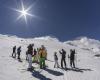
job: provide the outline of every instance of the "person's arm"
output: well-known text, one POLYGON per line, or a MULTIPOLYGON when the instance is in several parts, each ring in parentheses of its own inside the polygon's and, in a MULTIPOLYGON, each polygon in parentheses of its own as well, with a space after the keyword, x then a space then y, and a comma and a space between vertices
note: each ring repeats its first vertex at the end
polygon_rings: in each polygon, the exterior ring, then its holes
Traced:
POLYGON ((60 54, 63 54, 61 53, 63 52, 59 51, 60 54))

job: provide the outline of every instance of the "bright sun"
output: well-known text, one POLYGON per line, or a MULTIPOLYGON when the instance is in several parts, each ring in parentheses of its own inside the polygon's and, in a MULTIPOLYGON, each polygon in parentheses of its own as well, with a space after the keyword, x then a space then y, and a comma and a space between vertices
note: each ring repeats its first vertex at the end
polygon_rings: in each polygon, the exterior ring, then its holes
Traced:
POLYGON ((32 7, 32 5, 27 8, 26 9, 23 3, 23 1, 21 1, 21 9, 14 9, 13 7, 13 10, 18 12, 19 13, 20 13, 19 17, 16 19, 18 20, 23 17, 27 25, 27 16, 35 17, 35 15, 30 14, 29 11, 32 7))
POLYGON ((27 15, 27 11, 22 11, 22 15, 26 16, 27 15))

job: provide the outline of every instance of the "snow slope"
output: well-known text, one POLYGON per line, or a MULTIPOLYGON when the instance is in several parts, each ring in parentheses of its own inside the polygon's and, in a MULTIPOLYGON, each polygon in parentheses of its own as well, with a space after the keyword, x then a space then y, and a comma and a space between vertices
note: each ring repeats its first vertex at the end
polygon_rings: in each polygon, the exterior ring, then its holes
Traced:
MULTIPOLYGON (((97 40, 91 39, 86 38, 88 37, 82 37, 72 41, 60 42, 58 39, 50 37, 50 36, 27 39, 19 38, 15 36, 1 35, 0 36, 0 80, 100 80, 100 58, 95 56, 95 55, 100 54, 99 52, 100 48, 100 42, 97 40), (47 55, 48 60, 46 61, 46 65, 48 65, 48 68, 46 70, 42 70, 38 68, 40 66, 34 63, 33 66, 36 67, 35 71, 31 72, 26 71, 28 64, 25 60, 25 53, 27 49, 26 47, 27 47, 29 43, 33 43, 35 44, 35 48, 42 46, 40 45, 45 45, 47 49, 48 53, 48 57, 47 55), (62 49, 63 47, 66 50, 67 54, 66 56, 70 53, 70 49, 76 49, 77 54, 76 57, 76 67, 80 69, 74 70, 70 68, 68 57, 67 59, 66 57, 67 66, 70 69, 66 71, 65 70, 53 68, 54 62, 53 56, 55 51, 57 51, 57 52, 62 49), (21 57, 23 62, 22 63, 17 61, 17 59, 13 59, 11 56, 12 52, 12 48, 15 44, 17 47, 21 45, 22 47, 21 57)), ((61 56, 58 52, 59 59, 59 63, 60 65, 60 60, 61 56)))

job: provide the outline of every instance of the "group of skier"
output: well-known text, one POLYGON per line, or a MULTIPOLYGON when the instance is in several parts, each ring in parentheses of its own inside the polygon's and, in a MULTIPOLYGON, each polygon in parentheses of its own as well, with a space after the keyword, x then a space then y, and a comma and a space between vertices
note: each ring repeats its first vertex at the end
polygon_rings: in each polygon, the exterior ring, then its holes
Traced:
MULTIPOLYGON (((29 44, 27 48, 26 55, 26 59, 28 62, 29 63, 28 68, 29 71, 33 70, 34 68, 32 65, 32 63, 38 63, 40 65, 40 69, 45 69, 46 67, 45 61, 47 60, 47 51, 44 45, 41 45, 41 47, 36 49, 32 47, 34 47, 34 44, 29 44)), ((61 56, 61 68, 63 69, 67 69, 66 62, 66 51, 63 49, 59 51, 59 53, 61 56)), ((70 64, 71 68, 75 68, 75 53, 76 55, 75 49, 71 49, 70 51, 70 55, 68 55, 69 61, 70 59, 70 64)), ((16 58, 16 51, 17 49, 17 53, 18 57, 17 57, 20 62, 21 60, 20 56, 21 50, 21 46, 19 46, 16 50, 16 46, 14 46, 13 49, 12 57, 15 58, 16 58)), ((57 52, 54 52, 54 62, 55 60, 54 68, 57 68, 55 67, 60 68, 60 66, 58 62, 58 57, 57 52)))
POLYGON ((45 62, 45 61, 47 57, 47 52, 45 47, 44 46, 43 44, 39 49, 38 47, 36 51, 36 49, 33 50, 33 48, 34 44, 30 44, 27 48, 29 49, 25 52, 27 53, 26 56, 26 61, 27 59, 29 63, 28 70, 33 70, 33 68, 32 63, 35 62, 39 62, 41 70, 42 69, 46 67, 45 62))
POLYGON ((15 47, 17 46, 14 46, 13 49, 12 57, 15 58, 16 58, 16 52, 18 56, 17 59, 20 60, 21 47, 20 45, 18 48, 15 47), (16 50, 16 48, 17 49, 17 53, 16 50))
MULTIPOLYGON (((29 71, 34 69, 34 66, 33 68, 32 63, 38 63, 39 64, 41 69, 45 68, 46 67, 45 62, 45 61, 47 58, 47 51, 44 45, 41 45, 41 47, 36 49, 33 49, 34 45, 35 44, 29 44, 27 48, 26 55, 26 59, 28 62, 29 63, 28 68, 29 71)), ((21 50, 21 46, 16 49, 16 46, 14 46, 13 49, 12 57, 15 58, 16 58, 16 51, 17 49, 18 59, 20 61, 21 61, 20 54, 21 50)))
MULTIPOLYGON (((61 67, 62 69, 67 69, 66 62, 66 52, 63 48, 61 51, 58 52, 61 54, 61 62, 60 60, 61 64, 61 67), (64 67, 65 65, 65 68, 64 67)), ((68 55, 68 59, 70 60, 70 64, 71 68, 75 68, 75 53, 76 55, 75 49, 70 49, 70 55, 68 55)), ((56 53, 55 51, 54 56, 55 64, 54 65, 54 69, 55 67, 59 68, 60 67, 58 61, 57 51, 56 53)))

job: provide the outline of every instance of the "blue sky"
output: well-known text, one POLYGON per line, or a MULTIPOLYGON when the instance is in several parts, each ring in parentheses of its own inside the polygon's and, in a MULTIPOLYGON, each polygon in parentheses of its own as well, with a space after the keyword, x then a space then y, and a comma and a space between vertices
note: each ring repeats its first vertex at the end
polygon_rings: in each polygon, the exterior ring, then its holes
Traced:
POLYGON ((76 38, 76 37, 85 36, 96 39, 100 40, 100 1, 98 0, 23 0, 25 6, 30 6, 28 5, 34 4, 34 5, 30 11, 30 13, 37 16, 38 17, 27 17, 28 19, 28 24, 26 25, 24 20, 23 18, 17 21, 16 20, 19 15, 20 14, 10 9, 11 8, 20 8, 20 0, 0 0, 0 34, 7 34, 16 35, 20 37, 28 38, 33 37, 51 35, 49 36, 54 36, 58 38, 62 41, 70 40, 76 38))

